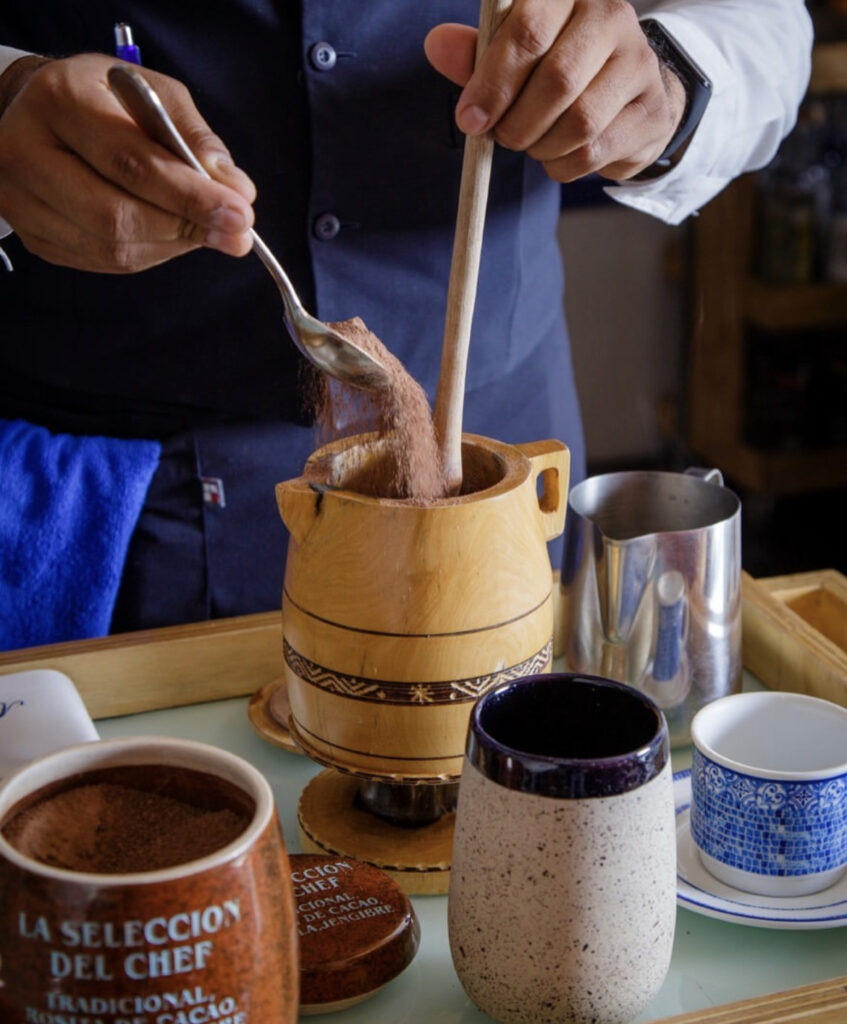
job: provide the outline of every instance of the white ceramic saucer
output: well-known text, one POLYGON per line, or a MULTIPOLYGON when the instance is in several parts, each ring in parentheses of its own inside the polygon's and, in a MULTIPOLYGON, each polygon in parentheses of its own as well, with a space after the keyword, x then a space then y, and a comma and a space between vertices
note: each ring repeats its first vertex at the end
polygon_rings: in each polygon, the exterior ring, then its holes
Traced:
POLYGON ((740 924, 773 929, 820 929, 847 926, 847 873, 827 889, 817 893, 795 897, 768 897, 745 892, 722 883, 705 870, 698 856, 690 833, 689 812, 691 797, 690 770, 674 774, 674 791, 677 831, 678 874, 677 879, 677 901, 680 906, 700 914, 740 924))

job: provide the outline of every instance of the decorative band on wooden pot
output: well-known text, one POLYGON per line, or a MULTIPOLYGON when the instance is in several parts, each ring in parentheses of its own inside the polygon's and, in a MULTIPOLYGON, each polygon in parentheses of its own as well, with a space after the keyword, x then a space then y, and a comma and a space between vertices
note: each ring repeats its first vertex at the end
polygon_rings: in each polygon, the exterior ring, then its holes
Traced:
POLYGON ((369 459, 379 458, 381 447, 373 434, 346 438, 315 451, 301 477, 276 485, 280 514, 290 533, 283 594, 284 659, 294 737, 312 759, 351 774, 392 782, 437 783, 459 778, 471 706, 482 693, 505 680, 548 670, 552 659, 553 606, 551 565, 545 543, 563 532, 570 458, 566 446, 556 439, 514 446, 467 433, 463 441, 464 493, 428 503, 374 497, 343 489, 369 459))

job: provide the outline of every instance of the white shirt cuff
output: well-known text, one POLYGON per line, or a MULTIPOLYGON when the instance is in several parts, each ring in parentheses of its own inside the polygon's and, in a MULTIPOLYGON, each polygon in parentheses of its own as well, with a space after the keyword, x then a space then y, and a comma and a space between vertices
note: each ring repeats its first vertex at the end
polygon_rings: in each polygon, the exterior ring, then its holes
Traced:
MULTIPOLYGON (((11 47, 0 46, 0 75, 15 61, 30 54, 26 51, 19 50, 11 47)), ((0 240, 12 233, 11 227, 0 217, 0 240)))
POLYGON ((15 61, 25 56, 31 55, 28 51, 24 51, 10 47, 0 46, 0 75, 15 61))
MULTIPOLYGON (((773 156, 792 123, 808 79, 808 57, 804 57, 801 48, 795 46, 783 71, 782 90, 766 87, 778 58, 778 40, 769 38, 767 54, 763 57, 727 32, 732 48, 722 37, 720 29, 734 27, 738 12, 716 9, 725 21, 715 26, 703 17, 701 25, 689 12, 691 8, 668 0, 649 14, 659 20, 712 81, 712 97, 679 163, 669 173, 646 182, 621 181, 604 189, 612 199, 676 225, 699 210, 739 174, 764 166, 773 156)), ((798 29, 806 30, 807 16, 794 11, 798 29)), ((793 8, 784 3, 781 14, 787 18, 793 8)))

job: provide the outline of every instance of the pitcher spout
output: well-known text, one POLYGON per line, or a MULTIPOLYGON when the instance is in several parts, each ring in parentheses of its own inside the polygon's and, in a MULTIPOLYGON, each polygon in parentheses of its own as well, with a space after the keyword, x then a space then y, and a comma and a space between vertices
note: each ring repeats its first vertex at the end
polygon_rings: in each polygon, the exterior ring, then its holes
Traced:
POLYGON ((625 644, 629 638, 653 579, 657 553, 657 543, 655 534, 623 541, 615 541, 605 536, 598 526, 594 523, 595 569, 602 627, 607 641, 616 644, 625 644))

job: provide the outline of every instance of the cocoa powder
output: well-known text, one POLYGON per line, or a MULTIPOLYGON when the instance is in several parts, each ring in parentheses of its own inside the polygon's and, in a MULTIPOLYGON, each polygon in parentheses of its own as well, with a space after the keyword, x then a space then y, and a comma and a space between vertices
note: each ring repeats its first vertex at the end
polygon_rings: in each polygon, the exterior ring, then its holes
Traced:
POLYGON ((51 866, 88 873, 119 874, 158 870, 201 858, 231 843, 250 824, 247 815, 229 807, 207 808, 164 794, 106 781, 77 784, 47 795, 13 813, 2 825, 3 838, 23 854, 51 866))
POLYGON ((445 497, 446 487, 429 402, 425 392, 400 362, 367 327, 361 319, 357 317, 328 325, 378 360, 386 369, 389 384, 385 389, 365 391, 325 378, 321 381, 316 408, 320 444, 324 444, 339 437, 375 431, 382 440, 379 457, 370 459, 343 483, 347 489, 377 497, 405 499, 425 503, 445 497))

